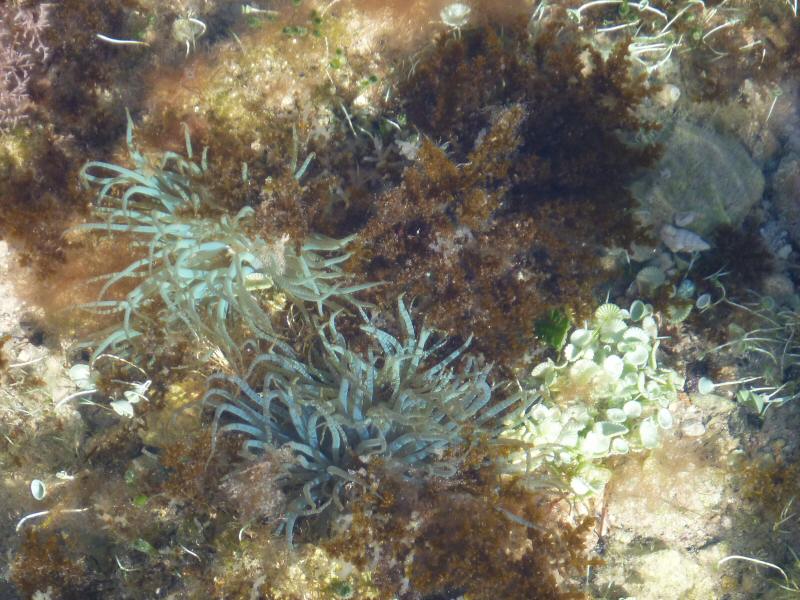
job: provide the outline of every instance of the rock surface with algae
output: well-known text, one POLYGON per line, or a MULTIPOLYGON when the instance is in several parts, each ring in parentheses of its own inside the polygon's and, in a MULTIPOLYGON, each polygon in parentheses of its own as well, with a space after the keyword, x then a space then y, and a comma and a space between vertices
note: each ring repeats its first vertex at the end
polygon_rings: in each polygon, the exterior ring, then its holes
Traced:
POLYGON ((694 213, 689 228, 701 235, 708 234, 720 225, 736 226, 741 223, 753 205, 761 198, 765 184, 763 174, 739 142, 720 133, 685 122, 678 122, 662 135, 663 155, 657 166, 632 185, 632 192, 640 203, 639 216, 644 223, 658 228, 674 222, 677 216, 694 213))

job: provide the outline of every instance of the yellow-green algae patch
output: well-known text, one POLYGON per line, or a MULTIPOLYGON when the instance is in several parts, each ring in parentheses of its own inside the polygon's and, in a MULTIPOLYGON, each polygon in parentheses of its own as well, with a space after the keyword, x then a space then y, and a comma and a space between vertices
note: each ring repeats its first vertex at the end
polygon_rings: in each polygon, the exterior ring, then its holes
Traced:
POLYGON ((310 544, 299 547, 293 555, 287 551, 284 540, 276 540, 272 534, 262 528, 245 531, 244 540, 230 539, 230 545, 221 547, 222 555, 213 570, 212 577, 215 592, 226 597, 263 597, 278 600, 295 600, 301 598, 309 600, 326 600, 349 599, 378 600, 382 597, 372 583, 369 575, 361 572, 348 562, 331 557, 323 549, 310 544))

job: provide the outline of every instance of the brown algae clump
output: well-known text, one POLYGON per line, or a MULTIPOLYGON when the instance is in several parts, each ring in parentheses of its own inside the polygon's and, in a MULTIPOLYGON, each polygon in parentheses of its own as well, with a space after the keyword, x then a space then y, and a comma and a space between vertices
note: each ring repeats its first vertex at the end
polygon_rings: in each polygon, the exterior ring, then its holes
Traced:
POLYGON ((400 106, 425 136, 413 165, 404 171, 400 185, 381 194, 359 236, 351 269, 374 281, 389 282, 375 291, 382 304, 399 292, 412 290, 434 325, 456 334, 465 322, 472 324, 478 348, 503 361, 519 356, 533 343, 533 322, 551 308, 565 306, 588 312, 584 302, 604 277, 598 261, 600 246, 625 246, 642 235, 632 218, 633 198, 625 186, 639 169, 653 163, 655 148, 626 143, 624 136, 652 126, 636 117, 637 106, 650 92, 642 79, 630 76, 624 44, 605 59, 585 47, 568 21, 556 19, 531 40, 524 24, 506 25, 501 32, 490 25, 463 31, 460 38, 445 35, 420 59, 401 88, 400 106))

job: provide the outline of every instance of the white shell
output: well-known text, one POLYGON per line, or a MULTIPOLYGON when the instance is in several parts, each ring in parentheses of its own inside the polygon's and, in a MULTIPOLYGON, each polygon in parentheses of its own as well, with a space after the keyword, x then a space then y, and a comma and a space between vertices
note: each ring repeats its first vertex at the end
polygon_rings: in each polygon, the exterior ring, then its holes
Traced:
POLYGON ((41 501, 45 497, 46 493, 46 488, 44 482, 38 479, 31 480, 30 488, 32 496, 38 501, 41 501))
POLYGON ((686 252, 697 252, 710 249, 710 245, 698 235, 689 230, 680 228, 668 224, 663 226, 660 232, 660 237, 663 242, 673 253, 686 252))

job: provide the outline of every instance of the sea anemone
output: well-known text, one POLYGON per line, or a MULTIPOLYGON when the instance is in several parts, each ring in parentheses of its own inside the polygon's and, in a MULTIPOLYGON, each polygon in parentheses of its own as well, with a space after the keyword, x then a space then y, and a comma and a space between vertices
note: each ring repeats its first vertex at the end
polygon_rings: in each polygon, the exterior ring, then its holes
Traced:
MULTIPOLYGON (((446 339, 433 342, 433 331, 423 326, 416 332, 409 312, 401 297, 397 306, 403 330, 402 340, 368 321, 360 327, 372 343, 366 352, 353 352, 337 329, 335 316, 320 330, 319 343, 311 350, 307 363, 299 359, 290 346, 279 341, 271 342, 267 351, 257 354, 243 375, 213 374, 203 403, 214 408, 213 427, 214 444, 220 434, 229 432, 244 435, 243 448, 249 454, 274 456, 278 450, 290 448, 292 459, 283 466, 282 489, 289 499, 285 527, 290 546, 295 523, 299 517, 333 516, 344 511, 347 497, 354 491, 367 485, 364 478, 370 459, 377 458, 409 477, 454 475, 473 433, 496 443, 503 428, 500 415, 525 410, 530 402, 525 394, 512 395, 500 402, 491 403, 490 367, 474 356, 465 354, 469 341, 451 352, 443 353, 446 339)), ((249 341, 247 351, 259 351, 259 343, 249 341)))
POLYGON ((84 184, 101 186, 91 212, 100 220, 76 226, 77 231, 97 231, 126 236, 140 257, 118 272, 106 276, 97 300, 80 307, 103 313, 123 313, 122 324, 112 327, 84 345, 94 347, 94 357, 117 345, 131 342, 157 323, 178 336, 188 330, 196 340, 209 340, 236 356, 240 344, 231 333, 234 327, 244 328, 246 336, 260 337, 274 335, 272 314, 290 303, 307 316, 307 305, 313 305, 320 316, 327 309, 341 309, 344 303, 358 304, 352 294, 370 285, 345 285, 338 265, 349 257, 343 250, 351 238, 335 239, 313 234, 298 245, 290 244, 287 236, 268 241, 250 233, 254 210, 247 206, 231 217, 210 196, 202 182, 208 171, 206 148, 195 162, 188 128, 185 133, 186 157, 167 151, 155 165, 133 145, 133 122, 128 114, 127 143, 134 169, 92 160, 84 166, 80 174, 84 184), (108 297, 113 288, 138 280, 123 298, 108 297))

